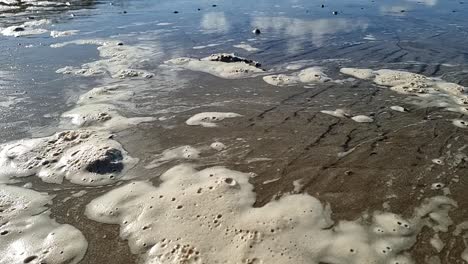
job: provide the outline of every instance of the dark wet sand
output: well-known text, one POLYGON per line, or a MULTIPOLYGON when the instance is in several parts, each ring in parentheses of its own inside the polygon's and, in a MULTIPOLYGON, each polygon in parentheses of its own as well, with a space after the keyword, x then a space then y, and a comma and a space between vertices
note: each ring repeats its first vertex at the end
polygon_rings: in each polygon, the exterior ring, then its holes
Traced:
MULTIPOLYGON (((192 162, 202 167, 218 165, 245 172, 253 172, 259 175, 252 179, 257 195, 256 206, 262 206, 271 200, 293 191, 293 181, 303 179, 303 186, 300 191, 307 193, 332 206, 333 220, 354 220, 365 214, 383 209, 409 217, 425 198, 443 194, 442 190, 431 190, 431 184, 438 182, 444 183, 450 189, 451 197, 459 203, 459 208, 450 214, 456 224, 468 218, 466 194, 468 169, 463 161, 455 166, 453 156, 447 156, 448 149, 454 154, 468 142, 468 133, 452 125, 449 120, 460 117, 457 113, 443 111, 435 108, 419 109, 413 105, 405 103, 406 97, 364 81, 355 81, 343 84, 327 83, 308 89, 300 87, 272 87, 260 80, 234 82, 239 89, 229 88, 230 81, 220 81, 213 77, 202 74, 200 81, 206 84, 202 87, 195 86, 169 94, 175 98, 184 98, 181 103, 205 105, 218 100, 213 96, 199 96, 207 94, 217 94, 228 102, 224 106, 204 107, 178 114, 174 119, 141 125, 119 134, 117 138, 133 156, 141 158, 140 164, 130 173, 143 178, 153 177, 153 182, 157 184, 157 176, 180 161, 175 161, 150 170, 144 168, 163 150, 177 146, 190 145, 195 147, 208 146, 215 141, 222 141, 229 148, 220 154, 213 150, 203 151, 200 159, 192 162), (215 128, 185 125, 185 120, 192 115, 204 111, 231 111, 240 113, 244 117, 224 120, 215 128), (352 109, 353 113, 371 115, 376 119, 374 123, 357 123, 349 119, 341 119, 320 113, 319 110, 333 110, 337 108, 352 109), (401 105, 411 111, 407 113, 394 112, 388 108, 393 105, 401 105), (442 166, 432 163, 432 158, 446 158, 446 164, 442 166), (346 157, 340 158, 336 154, 357 148, 346 157), (262 100, 255 100, 254 92, 262 95, 262 100), (385 202, 390 206, 389 210, 382 207, 385 202), (252 160, 258 158, 267 158, 272 160, 252 160), (273 179, 279 179, 271 183, 265 182, 273 179)), ((117 226, 107 225, 88 220, 83 214, 85 205, 94 198, 114 187, 108 186, 99 188, 90 188, 87 195, 61 203, 64 197, 68 197, 70 191, 58 191, 57 201, 52 210, 58 221, 74 225, 84 233, 89 243, 88 253, 82 263, 134 263, 136 256, 130 254, 126 241, 119 240, 117 226)), ((463 243, 460 237, 448 236, 453 230, 453 225, 448 233, 440 233, 447 246, 440 254, 442 263, 462 263, 459 256, 463 250, 463 243)), ((411 251, 418 263, 422 263, 430 256, 436 253, 430 244, 418 242, 411 251)), ((424 229, 420 236, 426 238, 432 234, 429 229, 424 229)), ((70 185, 73 190, 79 190, 83 188, 70 185)))

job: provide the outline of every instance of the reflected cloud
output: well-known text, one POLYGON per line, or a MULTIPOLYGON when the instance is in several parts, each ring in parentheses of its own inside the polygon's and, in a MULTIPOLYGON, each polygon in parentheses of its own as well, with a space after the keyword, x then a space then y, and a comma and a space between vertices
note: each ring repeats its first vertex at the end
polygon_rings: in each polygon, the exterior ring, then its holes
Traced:
POLYGON ((204 14, 201 21, 201 28, 205 31, 209 33, 225 33, 229 30, 230 26, 228 21, 225 16, 224 12, 211 12, 204 14))
POLYGON ((368 28, 368 23, 360 20, 354 20, 342 18, 334 19, 324 19, 310 20, 296 19, 284 17, 255 17, 252 22, 252 27, 257 27, 267 31, 271 30, 278 34, 280 34, 292 37, 300 37, 298 36, 310 37, 313 44, 321 47, 328 36, 342 32, 346 33, 358 30, 364 30, 368 28))
POLYGON ((410 11, 412 8, 408 6, 404 5, 395 5, 393 6, 381 6, 380 8, 380 12, 383 14, 395 16, 404 16, 406 15, 406 11, 410 11))
POLYGON ((405 1, 411 2, 423 4, 427 6, 435 6, 438 2, 438 0, 407 0, 405 1))

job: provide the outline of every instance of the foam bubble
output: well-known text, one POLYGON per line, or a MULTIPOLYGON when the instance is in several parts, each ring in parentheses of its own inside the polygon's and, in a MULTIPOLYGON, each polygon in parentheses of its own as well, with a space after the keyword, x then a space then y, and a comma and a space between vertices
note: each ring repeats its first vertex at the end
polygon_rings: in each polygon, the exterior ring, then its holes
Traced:
POLYGON ((162 183, 156 187, 147 182, 134 182, 118 188, 92 201, 86 208, 85 214, 92 220, 110 224, 119 224, 121 238, 127 240, 133 254, 140 254, 144 263, 170 263, 174 262, 195 263, 375 263, 413 263, 405 251, 413 246, 419 233, 426 224, 430 224, 437 231, 444 232, 441 227, 447 227, 451 221, 447 213, 457 204, 447 197, 435 197, 427 200, 415 210, 414 216, 409 219, 390 213, 374 213, 371 223, 342 221, 333 227, 330 208, 325 207, 314 197, 304 194, 293 194, 271 202, 260 208, 252 208, 256 198, 252 186, 249 182, 249 175, 219 167, 213 167, 198 171, 188 165, 179 165, 169 170, 161 176, 162 183))
POLYGON ((186 122, 187 125, 195 126, 196 125, 200 125, 204 127, 215 127, 218 125, 215 123, 223 120, 227 118, 230 118, 241 117, 242 115, 236 113, 228 112, 202 112, 204 113, 199 113, 189 118, 186 122))
POLYGON ((60 224, 51 219, 47 206, 52 203, 52 197, 46 194, 23 188, 5 185, 0 185, 0 263, 31 263, 70 264, 79 263, 84 256, 87 248, 87 242, 82 233, 71 225, 64 224, 60 224))

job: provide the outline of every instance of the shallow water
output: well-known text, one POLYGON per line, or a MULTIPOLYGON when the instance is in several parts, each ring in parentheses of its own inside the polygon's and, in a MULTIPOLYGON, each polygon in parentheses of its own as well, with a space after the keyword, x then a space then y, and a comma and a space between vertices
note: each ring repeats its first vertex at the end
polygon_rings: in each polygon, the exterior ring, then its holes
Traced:
MULTIPOLYGON (((29 138, 49 136, 60 131, 79 128, 61 115, 77 106, 81 96, 95 87, 123 86, 124 94, 113 93, 103 102, 114 106, 118 115, 125 117, 153 117, 152 121, 132 122, 112 116, 119 124, 83 127, 112 135, 138 163, 123 179, 104 186, 82 186, 65 181, 61 184, 45 183, 35 176, 16 178, 15 185, 32 182, 32 189, 56 195, 50 209, 57 222, 70 224, 82 232, 88 242, 87 253, 80 263, 135 263, 141 255, 131 253, 126 241, 119 237, 119 226, 100 223, 86 218, 85 208, 91 201, 132 178, 151 181, 156 187, 161 182, 159 176, 174 165, 189 162, 201 168, 219 166, 256 175, 250 178, 256 194, 255 206, 259 207, 294 193, 307 193, 331 207, 333 221, 361 219, 365 223, 373 222, 368 216, 380 211, 397 213, 409 218, 424 199, 440 195, 447 196, 459 204, 449 213, 453 223, 446 232, 438 232, 445 247, 438 250, 429 242, 434 233, 432 228, 423 229, 415 243, 404 250, 418 263, 465 263, 468 257, 462 257, 467 238, 452 234, 457 225, 468 219, 466 193, 468 129, 453 125, 452 120, 468 120, 466 114, 434 106, 442 99, 400 94, 387 87, 339 73, 343 67, 402 70, 440 79, 468 87, 468 16, 468 3, 461 1, 339 1, 318 3, 307 1, 170 1, 74 1, 38 5, 33 1, 20 4, 0 4, 0 29, 15 26, 26 28, 15 32, 29 33, 26 23, 46 19, 50 22, 32 27, 31 34, 19 36, 0 36, 0 125, 0 143, 29 138), (180 57, 203 58, 215 53, 232 53, 259 62, 264 72, 237 79, 226 79, 207 73, 208 66, 193 70, 172 66, 164 61, 180 57), (263 76, 284 73, 294 77, 300 69, 319 66, 331 81, 321 82, 295 82, 285 86, 274 86, 265 82, 263 76), (231 112, 243 115, 216 122, 216 127, 193 126, 185 121, 201 112, 231 112), (351 116, 363 115, 371 117, 373 122, 360 124, 345 116, 337 117, 321 113, 343 108, 351 116), (191 154, 166 151, 182 146, 192 146, 191 154), (50 31, 78 31, 62 37, 53 38, 50 31), (222 142, 227 148, 217 150, 209 147, 214 142, 222 142), (67 66, 73 67, 69 75, 55 72, 67 66), (138 70, 137 77, 125 75, 122 70, 138 70), (102 70, 101 75, 89 71, 73 74, 82 69, 102 70), (392 111, 392 106, 404 107, 404 112, 392 111), (70 41, 75 42, 57 47, 53 45, 70 41), (108 44, 95 46, 97 39, 108 44), (82 195, 71 196, 82 190, 88 191, 82 195), (262 34, 251 33, 257 27, 262 34)), ((350 256, 346 261, 325 259, 319 263, 357 263, 350 256)), ((89 97, 91 104, 100 97, 89 97)))

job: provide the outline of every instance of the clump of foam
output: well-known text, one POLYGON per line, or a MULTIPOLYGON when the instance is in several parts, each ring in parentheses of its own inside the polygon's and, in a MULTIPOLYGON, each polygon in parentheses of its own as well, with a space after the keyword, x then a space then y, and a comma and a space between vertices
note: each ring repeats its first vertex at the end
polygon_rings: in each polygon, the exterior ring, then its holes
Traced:
POLYGON ((196 125, 200 125, 204 127, 215 127, 218 125, 215 123, 223 120, 227 118, 230 118, 241 117, 242 115, 236 113, 228 112, 202 112, 204 113, 199 113, 189 118, 186 122, 187 125, 195 126, 196 125))
POLYGON ((374 119, 368 116, 364 115, 356 115, 358 116, 354 116, 350 118, 356 122, 363 123, 370 123, 374 122, 374 119))
POLYGON ((127 78, 141 78, 145 79, 153 77, 152 73, 139 69, 142 64, 149 61, 149 58, 157 58, 160 54, 158 47, 155 47, 149 44, 131 45, 125 45, 123 42, 115 40, 93 39, 78 40, 54 44, 50 46, 57 49, 71 44, 82 45, 98 45, 99 56, 103 59, 83 64, 80 69, 68 66, 57 70, 57 73, 72 74, 87 76, 92 76, 96 75, 107 74, 114 78, 122 79, 127 78))
POLYGON ((294 193, 298 193, 301 192, 304 186, 304 180, 302 179, 297 180, 293 181, 293 191, 294 193))
POLYGON ((87 241, 81 232, 73 226, 66 224, 60 224, 51 219, 47 206, 52 203, 52 197, 46 194, 23 188, 5 185, 0 185, 0 263, 37 263, 60 264, 72 264, 79 263, 86 253, 87 245, 87 241))
POLYGON ((200 150, 191 146, 186 145, 188 146, 182 146, 169 149, 168 149, 164 151, 154 160, 145 168, 149 168, 147 169, 158 167, 165 163, 166 163, 173 160, 194 160, 199 158, 200 150))
POLYGON ((17 37, 31 35, 37 35, 46 33, 47 31, 46 29, 40 28, 41 26, 46 25, 51 23, 50 20, 44 19, 40 19, 42 20, 33 21, 29 21, 17 26, 12 26, 5 28, 1 29, 0 33, 6 36, 12 36, 17 37))
POLYGON ((56 38, 70 36, 75 35, 80 31, 78 30, 69 30, 67 31, 51 31, 50 33, 51 37, 56 38))
POLYGON ((226 145, 221 142, 214 142, 209 146, 213 149, 219 151, 221 151, 227 148, 226 145))
POLYGON ((468 230, 468 221, 465 221, 457 225, 453 233, 454 235, 458 236, 462 235, 463 240, 465 245, 465 249, 462 253, 461 258, 466 262, 468 262, 468 232, 465 231, 468 230))
POLYGON ((453 121, 452 119, 452 124, 460 128, 468 128, 468 121, 458 119, 454 119, 453 121))
POLYGON ((468 101, 467 88, 457 84, 444 81, 440 79, 426 77, 426 76, 409 72, 394 70, 383 69, 374 71, 370 69, 342 68, 340 72, 361 79, 370 80, 379 85, 390 87, 390 89, 401 94, 413 95, 418 97, 422 105, 428 106, 441 107, 447 110, 457 112, 464 114, 468 114, 468 101))
POLYGON ((280 86, 291 85, 299 83, 327 82, 331 80, 323 71, 322 67, 311 67, 289 75, 284 74, 265 76, 264 75, 263 80, 269 84, 276 86, 280 86))
POLYGON ((370 117, 365 115, 361 115, 351 116, 350 112, 346 110, 341 109, 337 109, 333 111, 329 110, 324 110, 320 111, 321 113, 329 115, 340 118, 348 118, 350 117, 353 121, 361 123, 369 123, 374 122, 374 119, 370 117))
POLYGON ((110 138, 109 134, 81 130, 83 131, 71 131, 61 132, 49 137, 22 140, 0 145, 0 167, 3 169, 0 172, 0 182, 11 182, 15 178, 36 175, 46 182, 53 183, 61 183, 65 179, 76 184, 85 185, 96 185, 112 183, 119 179, 124 178, 125 172, 136 164, 137 160, 128 156, 127 153, 118 142, 110 138))
POLYGON ((179 67, 190 70, 208 73, 221 78, 231 79, 246 78, 258 73, 264 72, 260 67, 260 63, 231 54, 221 53, 223 54, 216 54, 200 59, 196 59, 184 57, 169 60, 165 62, 168 65, 179 67))
POLYGON ((62 116, 66 121, 70 120, 73 125, 79 128, 84 127, 92 127, 96 129, 105 129, 109 131, 117 131, 122 130, 143 122, 150 122, 155 120, 155 118, 149 117, 141 117, 127 118, 120 115, 116 106, 109 104, 83 104, 85 105, 80 105, 62 114, 62 116))
POLYGON ((250 52, 254 52, 260 50, 257 48, 255 48, 248 44, 242 43, 241 44, 233 45, 233 47, 246 50, 246 51, 250 52))
POLYGON ((131 99, 135 95, 134 91, 128 90, 130 89, 129 85, 121 84, 115 85, 107 85, 96 87, 90 90, 84 94, 80 96, 77 103, 83 105, 83 104, 100 103, 120 101, 127 101, 131 99))
POLYGON ((336 117, 341 118, 349 117, 351 116, 348 111, 341 109, 337 109, 333 111, 327 110, 323 110, 319 112, 336 117))
POLYGON ((169 170, 161 176, 162 183, 157 187, 145 182, 134 182, 118 188, 91 202, 86 208, 85 214, 92 220, 121 226, 120 233, 122 239, 128 240, 131 251, 135 254, 140 254, 145 263, 315 263, 413 263, 406 252, 415 244, 417 235, 426 224, 441 233, 451 222, 447 212, 457 205, 451 199, 439 196, 427 200, 416 211, 410 220, 391 213, 374 213, 371 224, 343 221, 334 226, 330 217, 331 211, 312 196, 300 194, 290 195, 269 203, 260 208, 252 208, 256 198, 252 186, 249 182, 249 175, 219 167, 213 167, 198 171, 188 165, 179 165, 169 170))
POLYGON ((129 85, 120 84, 116 85, 105 85, 94 88, 79 97, 76 107, 62 114, 62 127, 66 129, 72 129, 85 127, 88 129, 92 128, 95 130, 105 130, 111 132, 115 132, 120 131, 144 122, 150 122, 157 119, 153 117, 136 117, 128 118, 121 115, 120 113, 122 106, 133 108, 133 104, 129 102, 135 93, 131 91, 129 85))
POLYGON ((398 106, 391 106, 390 109, 398 112, 407 112, 407 111, 404 107, 398 106))

